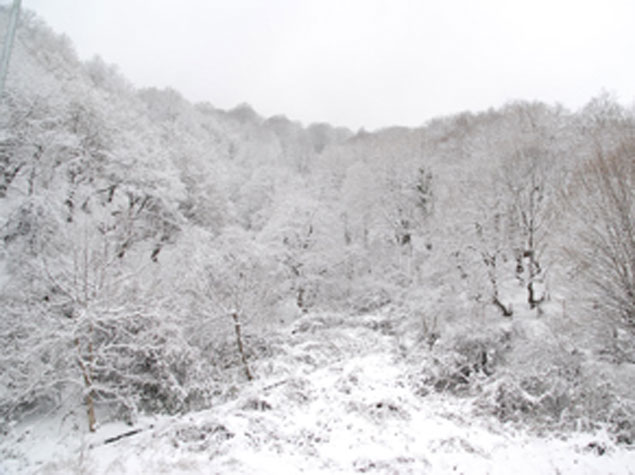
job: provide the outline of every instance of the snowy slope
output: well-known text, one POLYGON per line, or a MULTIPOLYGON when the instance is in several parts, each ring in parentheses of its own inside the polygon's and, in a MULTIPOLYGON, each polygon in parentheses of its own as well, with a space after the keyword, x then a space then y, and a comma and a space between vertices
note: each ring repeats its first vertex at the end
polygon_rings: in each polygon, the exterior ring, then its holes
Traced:
POLYGON ((476 419, 471 415, 470 400, 435 394, 417 396, 411 383, 412 367, 403 356, 404 347, 391 330, 390 322, 371 316, 345 319, 337 316, 307 316, 281 333, 270 357, 255 363, 256 382, 241 385, 234 398, 211 409, 178 417, 144 418, 133 428, 120 424, 106 424, 95 434, 82 434, 67 422, 51 420, 15 427, 1 443, 0 473, 89 473, 93 474, 182 473, 281 474, 312 473, 378 473, 392 474, 425 473, 489 473, 493 474, 556 473, 635 473, 635 452, 613 446, 604 434, 575 434, 565 438, 542 438, 520 433, 493 420, 476 419), (105 444, 106 439, 139 428, 139 433, 105 444))

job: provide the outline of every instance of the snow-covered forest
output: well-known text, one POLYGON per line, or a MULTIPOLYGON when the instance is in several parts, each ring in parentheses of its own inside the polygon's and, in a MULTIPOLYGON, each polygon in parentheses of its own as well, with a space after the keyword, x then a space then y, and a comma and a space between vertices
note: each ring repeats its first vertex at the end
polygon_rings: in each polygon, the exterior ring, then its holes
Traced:
POLYGON ((155 473, 161 470, 180 473, 499 473, 629 473, 635 466, 635 112, 602 92, 578 112, 542 103, 512 102, 502 108, 435 119, 418 128, 393 127, 372 132, 348 130, 321 123, 306 126, 283 116, 264 118, 246 104, 227 111, 206 103, 191 104, 175 90, 137 89, 101 58, 80 62, 67 38, 57 35, 31 13, 21 15, 0 112, 0 473, 155 473))

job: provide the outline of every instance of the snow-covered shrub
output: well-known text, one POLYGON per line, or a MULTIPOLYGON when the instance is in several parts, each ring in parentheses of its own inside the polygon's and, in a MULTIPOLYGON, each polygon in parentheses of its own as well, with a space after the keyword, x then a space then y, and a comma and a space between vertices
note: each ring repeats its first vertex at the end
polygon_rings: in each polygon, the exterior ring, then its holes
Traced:
POLYGON ((456 341, 451 348, 447 349, 440 345, 438 352, 443 352, 433 361, 437 362, 434 373, 429 377, 428 384, 432 385, 437 392, 449 391, 453 393, 463 393, 470 390, 472 383, 492 377, 496 371, 503 354, 507 351, 508 334, 494 335, 490 338, 467 338, 456 341))
POLYGON ((571 408, 566 414, 567 422, 572 425, 586 427, 605 426, 617 441, 621 443, 633 444, 635 440, 635 373, 633 365, 629 363, 618 365, 608 362, 597 361, 593 358, 587 358, 581 365, 579 382, 574 388, 571 408))
POLYGON ((523 313, 514 318, 510 326, 513 349, 506 357, 495 379, 484 387, 484 392, 479 396, 478 407, 487 407, 486 411, 493 414, 501 420, 508 421, 539 419, 552 422, 560 420, 571 403, 571 391, 580 373, 580 357, 572 348, 567 348, 554 332, 548 318, 537 317, 532 313, 523 313))
MULTIPOLYGON (((520 421, 540 424, 557 422, 561 421, 565 413, 571 405, 572 399, 572 392, 568 385, 556 377, 550 381, 546 375, 528 377, 519 381, 512 377, 503 377, 486 390, 485 394, 490 398, 488 402, 488 410, 500 420, 504 422, 511 421, 520 421)), ((481 398, 480 402, 485 398, 481 398)))
POLYGON ((389 304, 392 300, 392 289, 390 285, 376 278, 370 277, 357 279, 351 287, 351 292, 348 301, 348 306, 354 310, 357 314, 365 314, 374 312, 389 304))
POLYGON ((635 415, 635 379, 631 374, 633 365, 625 364, 620 367, 608 362, 597 361, 597 353, 578 349, 579 343, 569 335, 554 332, 560 323, 553 315, 545 314, 541 317, 523 315, 524 319, 514 319, 511 343, 514 351, 506 353, 493 377, 482 384, 482 391, 477 395, 476 406, 479 412, 490 414, 505 422, 514 422, 537 429, 586 430, 604 427, 619 441, 631 444, 635 432, 632 421, 635 415))
POLYGON ((551 372, 524 377, 508 374, 492 383, 477 400, 479 410, 494 415, 501 421, 521 423, 535 429, 590 430, 605 427, 617 442, 631 444, 635 438, 635 428, 632 421, 635 420, 635 404, 632 398, 620 396, 613 385, 584 370, 580 375, 573 378, 551 372))
POLYGON ((191 451, 200 452, 204 451, 208 452, 216 452, 222 444, 236 436, 222 424, 212 421, 206 421, 200 424, 189 423, 178 425, 170 430, 169 436, 174 447, 184 446, 187 450, 191 451))
POLYGON ((470 394, 477 389, 487 380, 496 376, 500 366, 505 360, 506 356, 512 349, 513 342, 508 320, 504 319, 492 310, 492 315, 482 316, 466 314, 460 315, 453 315, 450 309, 440 306, 438 315, 426 313, 421 316, 420 335, 414 344, 418 347, 417 357, 421 358, 420 372, 413 382, 419 394, 426 394, 432 391, 459 394, 470 394))
POLYGON ((210 380, 210 372, 201 367, 199 353, 184 340, 179 328, 161 321, 161 317, 153 315, 134 314, 118 332, 119 338, 111 340, 110 346, 112 351, 103 355, 111 362, 104 360, 104 367, 110 367, 105 372, 94 375, 99 383, 113 388, 117 395, 118 405, 126 412, 173 413, 204 405, 209 399, 209 394, 213 387, 210 380))
MULTIPOLYGON (((221 372, 240 368, 242 364, 241 360, 241 356, 236 349, 236 345, 235 336, 228 335, 224 338, 218 338, 213 341, 209 341, 205 347, 201 349, 200 353, 206 365, 212 366, 216 371, 218 378, 221 372)), ((265 336, 262 336, 250 331, 248 331, 243 334, 244 347, 245 355, 248 361, 254 361, 270 357, 274 354, 276 350, 271 341, 265 336)))
POLYGON ((6 419, 22 418, 34 411, 42 411, 58 408, 62 401, 68 402, 69 391, 80 393, 80 401, 90 391, 92 403, 103 418, 121 418, 133 421, 137 412, 164 412, 171 413, 207 405, 212 390, 211 371, 203 366, 199 353, 184 340, 178 327, 170 324, 164 316, 146 312, 104 312, 90 330, 76 326, 70 317, 34 313, 28 321, 16 328, 16 333, 3 333, 4 349, 21 348, 21 352, 13 355, 2 351, 2 363, 11 364, 1 377, 3 390, 0 396, 0 411, 6 419), (41 325, 37 332, 32 325, 41 325))

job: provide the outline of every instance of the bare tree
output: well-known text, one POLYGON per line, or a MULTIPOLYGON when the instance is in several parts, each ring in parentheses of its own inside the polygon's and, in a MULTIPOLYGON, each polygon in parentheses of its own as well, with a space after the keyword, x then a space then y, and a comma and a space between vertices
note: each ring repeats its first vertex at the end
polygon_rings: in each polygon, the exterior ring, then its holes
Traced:
POLYGON ((224 236, 214 241, 214 248, 207 257, 200 282, 193 282, 192 292, 196 300, 208 307, 204 312, 214 319, 211 326, 209 317, 204 324, 205 328, 201 328, 201 332, 212 331, 213 335, 210 339, 222 338, 223 329, 233 332, 236 346, 247 380, 254 380, 254 375, 248 363, 248 350, 245 339, 244 324, 256 326, 258 318, 262 316, 268 307, 270 292, 267 280, 268 270, 264 259, 260 257, 264 251, 252 242, 241 229, 228 230, 224 236), (231 328, 227 324, 231 322, 231 328))
POLYGON ((511 220, 510 227, 514 241, 513 245, 517 264, 517 277, 525 285, 527 292, 527 301, 531 309, 538 307, 546 297, 537 290, 537 283, 544 279, 546 264, 543 260, 549 239, 550 224, 554 216, 553 198, 557 187, 559 173, 549 152, 539 147, 526 147, 516 151, 515 155, 503 168, 501 179, 506 187, 510 203, 509 216, 511 220))
POLYGON ((630 143, 619 146, 611 153, 598 151, 596 156, 582 165, 574 175, 566 191, 566 201, 575 226, 575 238, 565 248, 578 277, 586 284, 596 304, 616 315, 629 327, 635 331, 635 144, 630 143))
POLYGON ((485 296, 485 301, 495 306, 504 317, 513 317, 512 303, 504 304, 505 299, 501 294, 501 285, 513 275, 513 271, 507 271, 509 257, 512 253, 510 247, 510 220, 508 216, 509 207, 504 192, 504 186, 493 177, 478 177, 465 186, 465 193, 471 196, 477 195, 479 199, 473 199, 471 205, 464 208, 465 216, 461 221, 460 248, 454 255, 462 278, 469 282, 476 301, 481 301, 485 296), (499 193, 502 187, 503 192, 499 193))

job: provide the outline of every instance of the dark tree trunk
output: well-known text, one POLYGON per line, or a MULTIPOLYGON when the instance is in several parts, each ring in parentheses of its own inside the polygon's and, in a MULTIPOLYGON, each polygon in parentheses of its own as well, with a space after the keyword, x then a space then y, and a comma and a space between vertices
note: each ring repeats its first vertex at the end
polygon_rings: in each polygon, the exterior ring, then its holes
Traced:
POLYGON ((234 321, 236 340, 238 349, 245 371, 246 376, 249 381, 254 379, 248 364, 246 354, 244 348, 241 332, 241 326, 238 314, 237 312, 232 312, 232 317, 234 321))
POLYGON ((492 302, 496 307, 500 309, 504 317, 512 317, 513 315, 513 311, 511 305, 507 306, 506 306, 499 300, 497 296, 494 296, 492 302))

